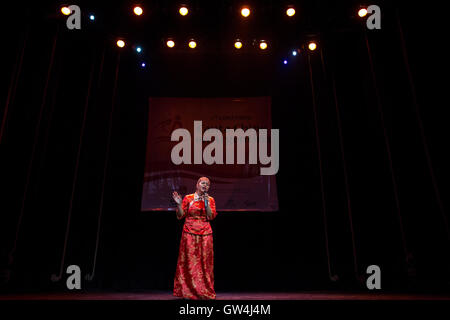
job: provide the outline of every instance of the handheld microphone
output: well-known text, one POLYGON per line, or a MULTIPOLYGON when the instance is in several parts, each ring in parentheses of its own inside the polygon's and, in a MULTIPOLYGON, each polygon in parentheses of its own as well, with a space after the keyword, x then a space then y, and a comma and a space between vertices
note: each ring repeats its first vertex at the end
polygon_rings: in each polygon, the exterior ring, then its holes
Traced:
POLYGON ((204 198, 205 208, 208 207, 208 196, 206 195, 204 195, 204 198))

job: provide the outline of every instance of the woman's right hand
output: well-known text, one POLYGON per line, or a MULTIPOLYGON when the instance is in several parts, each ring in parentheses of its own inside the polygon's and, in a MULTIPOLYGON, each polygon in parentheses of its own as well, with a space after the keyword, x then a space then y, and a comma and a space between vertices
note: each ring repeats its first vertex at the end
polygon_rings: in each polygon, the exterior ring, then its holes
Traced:
POLYGON ((182 203, 182 199, 180 195, 175 191, 173 193, 173 198, 175 202, 179 205, 182 203))

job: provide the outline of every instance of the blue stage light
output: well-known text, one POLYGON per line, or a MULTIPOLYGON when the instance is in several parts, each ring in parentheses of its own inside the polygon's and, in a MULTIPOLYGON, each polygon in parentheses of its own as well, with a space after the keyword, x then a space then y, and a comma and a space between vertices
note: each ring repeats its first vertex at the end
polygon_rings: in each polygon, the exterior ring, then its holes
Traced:
POLYGON ((90 20, 93 21, 95 20, 95 17, 92 13, 89 17, 90 20))
POLYGON ((286 65, 288 62, 289 61, 285 60, 282 62, 286 65))
POLYGON ((146 63, 144 62, 142 62, 141 65, 142 68, 145 68, 146 67, 146 63))
POLYGON ((292 53, 293 56, 296 56, 297 55, 297 51, 295 50, 293 50, 292 53))
POLYGON ((139 46, 137 47, 136 48, 136 52, 141 53, 142 52, 142 48, 139 46))

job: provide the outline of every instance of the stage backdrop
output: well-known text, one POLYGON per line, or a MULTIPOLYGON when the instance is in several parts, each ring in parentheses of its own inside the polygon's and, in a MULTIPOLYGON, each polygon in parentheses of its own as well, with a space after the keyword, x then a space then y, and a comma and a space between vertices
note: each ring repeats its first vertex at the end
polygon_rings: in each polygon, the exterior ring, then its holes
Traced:
MULTIPOLYGON (((194 164, 194 121, 202 121, 202 134, 209 128, 219 129, 223 135, 224 147, 223 151, 224 163, 226 158, 225 145, 225 129, 255 129, 258 135, 259 129, 268 129, 268 145, 267 149, 270 155, 271 103, 270 97, 248 97, 244 98, 150 98, 146 158, 142 203, 141 211, 175 210, 175 203, 172 198, 172 192, 176 191, 183 197, 187 194, 195 192, 196 183, 199 177, 206 176, 210 178, 211 184, 209 194, 215 198, 217 211, 278 211, 278 202, 275 175, 260 175, 260 167, 265 167, 269 165, 261 165, 258 157, 257 164, 249 164, 248 149, 248 139, 246 139, 246 159, 245 164, 236 164, 236 145, 235 149, 235 164, 205 164, 202 159, 202 164, 194 164), (189 130, 191 137, 191 164, 184 164, 176 165, 172 163, 171 156, 172 148, 183 140, 171 141, 171 133, 178 128, 183 128, 189 130)), ((212 142, 204 141, 202 150, 212 142)))

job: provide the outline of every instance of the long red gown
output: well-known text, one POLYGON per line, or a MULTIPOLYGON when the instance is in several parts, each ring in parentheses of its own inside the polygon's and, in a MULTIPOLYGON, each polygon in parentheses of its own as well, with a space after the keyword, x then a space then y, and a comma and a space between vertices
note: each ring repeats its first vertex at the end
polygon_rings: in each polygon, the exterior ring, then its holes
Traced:
MULTIPOLYGON (((174 288, 173 295, 179 297, 190 299, 216 299, 216 294, 214 288, 213 258, 213 236, 211 227, 207 218, 203 200, 198 199, 197 193, 185 195, 182 204, 184 215, 178 218, 180 219, 185 218, 180 244, 179 253, 174 282, 174 288)), ((209 197, 208 201, 212 212, 212 220, 217 216, 214 198, 209 197)))

